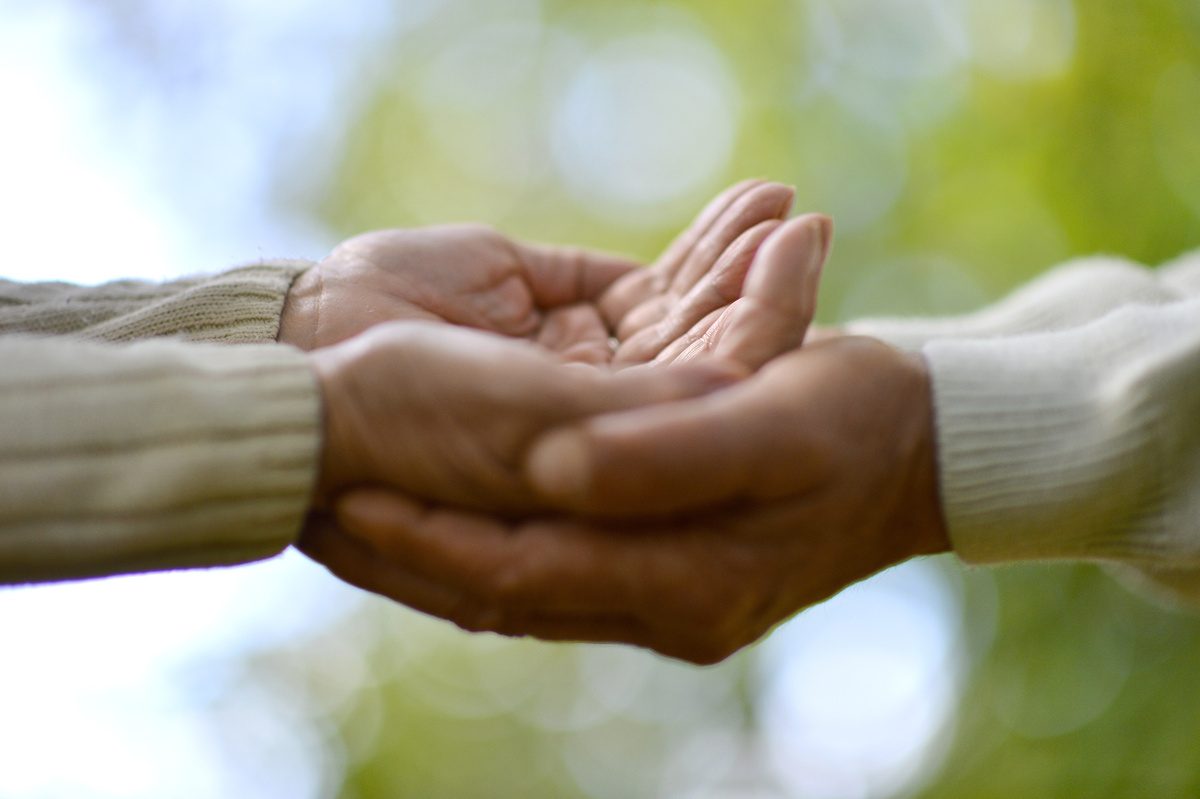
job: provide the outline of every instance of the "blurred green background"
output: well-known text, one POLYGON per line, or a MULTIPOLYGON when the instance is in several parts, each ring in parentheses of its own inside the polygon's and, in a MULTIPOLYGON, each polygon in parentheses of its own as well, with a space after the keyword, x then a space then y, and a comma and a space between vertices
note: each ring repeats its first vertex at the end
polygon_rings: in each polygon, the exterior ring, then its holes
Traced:
MULTIPOLYGON (((101 70, 101 83, 126 69, 154 77, 111 96, 161 98, 156 111, 126 103, 128 141, 167 141, 155 175, 194 161, 208 172, 165 193, 179 208, 222 207, 230 231, 248 197, 271 207, 296 236, 251 235, 315 254, 337 238, 376 227, 474 220, 520 237, 601 247, 651 259, 711 194, 742 177, 761 176, 798 186, 797 209, 832 212, 838 235, 821 294, 819 320, 829 323, 875 314, 949 314, 977 308, 1066 258, 1107 251, 1153 265, 1200 245, 1200 3, 1183 0, 676 0, 383 0, 350 4, 366 23, 339 27, 337 9, 306 1, 310 21, 336 28, 340 47, 320 49, 285 27, 284 68, 233 70, 229 19, 197 10, 171 18, 165 2, 78 2, 65 5, 89 22, 91 45, 122 54, 101 70), (145 130, 192 130, 226 112, 201 103, 209 85, 254 87, 234 116, 251 129, 300 129, 284 146, 240 147, 236 126, 203 135, 156 138, 145 130), (321 115, 274 114, 273 98, 311 94, 327 98, 321 115), (264 169, 254 191, 234 189, 253 169, 264 169), (197 200, 208 181, 221 201, 197 200)), ((249 696, 271 695, 317 736, 308 751, 321 777, 295 796, 384 797, 672 797, 870 799, 876 797, 1200 797, 1200 621, 1154 606, 1091 565, 965 570, 948 558, 896 569, 798 617, 761 646, 705 670, 617 647, 554 646, 469 635, 381 601, 370 600, 301 636, 244 648, 203 701, 215 736, 234 752, 258 734, 242 712, 249 696)), ((255 19, 266 30, 276 24, 268 2, 255 19)))
MULTIPOLYGON (((964 2, 855 0, 648 3, 550 0, 449 5, 396 37, 390 58, 349 130, 330 190, 306 201, 340 234, 386 225, 478 219, 520 236, 612 248, 650 259, 705 198, 730 181, 755 174, 798 186, 797 209, 830 211, 839 229, 822 292, 819 318, 830 323, 869 314, 936 314, 969 311, 1069 257, 1109 251, 1152 265, 1200 245, 1200 4, 1178 0, 968 0, 964 2)), ((446 637, 435 646, 405 656, 409 628, 383 628, 371 661, 380 683, 356 698, 341 724, 347 741, 372 741, 350 760, 345 796, 754 796, 1091 797, 1200 796, 1200 694, 1194 686, 1200 650, 1197 621, 1153 608, 1092 567, 1037 567, 958 575, 960 669, 951 720, 911 758, 922 766, 889 768, 882 750, 829 744, 833 765, 810 762, 823 743, 772 756, 753 652, 707 673, 655 663, 648 676, 689 695, 663 712, 631 688, 617 708, 598 700, 593 670, 610 655, 446 637)), ((792 720, 822 740, 848 731, 823 731, 811 715, 792 720)))

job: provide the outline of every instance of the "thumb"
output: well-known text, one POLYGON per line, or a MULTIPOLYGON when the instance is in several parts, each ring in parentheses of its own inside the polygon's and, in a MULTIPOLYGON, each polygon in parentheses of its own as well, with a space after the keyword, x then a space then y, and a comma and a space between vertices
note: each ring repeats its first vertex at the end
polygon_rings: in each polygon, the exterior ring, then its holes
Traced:
POLYGON ((709 396, 599 416, 577 426, 561 428, 539 438, 530 449, 524 465, 528 482, 549 502, 564 509, 593 514, 617 516, 665 513, 715 504, 742 494, 752 476, 753 436, 738 422, 753 421, 757 415, 736 413, 742 393, 739 386, 709 396))

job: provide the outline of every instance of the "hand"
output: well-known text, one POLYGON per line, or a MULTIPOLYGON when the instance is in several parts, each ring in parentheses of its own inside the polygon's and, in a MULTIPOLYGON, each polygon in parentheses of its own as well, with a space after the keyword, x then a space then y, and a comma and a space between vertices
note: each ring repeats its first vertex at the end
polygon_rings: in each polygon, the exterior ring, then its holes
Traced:
MULTIPOLYGON (((630 273, 613 284, 599 299, 598 306, 620 342, 612 362, 618 366, 651 361, 662 363, 692 357, 715 346, 726 335, 731 343, 743 337, 748 321, 756 339, 764 322, 778 326, 779 316, 768 313, 769 319, 759 319, 754 311, 772 307, 779 298, 786 304, 800 304, 803 299, 812 300, 807 310, 788 309, 786 329, 772 331, 779 341, 769 354, 773 355, 800 344, 815 305, 816 282, 829 251, 832 228, 830 219, 816 214, 784 224, 795 196, 793 188, 751 180, 736 185, 712 200, 689 229, 678 237, 651 268, 630 273), (746 275, 759 249, 769 238, 793 236, 795 230, 778 230, 805 224, 818 224, 819 250, 757 268, 749 280, 746 275), (729 307, 741 298, 745 300, 737 311, 729 307), (812 285, 798 279, 806 270, 812 285), (817 262, 806 266, 804 256, 817 262), (772 292, 763 303, 763 293, 772 292)), ((725 354, 735 357, 742 354, 736 347, 725 354)))
MULTIPOLYGON (((298 277, 285 302, 278 340, 309 350, 338 343, 382 322, 405 320, 440 321, 536 341, 568 360, 607 364, 613 353, 609 343, 628 313, 636 310, 643 319, 651 305, 667 309, 682 299, 688 286, 700 297, 691 307, 705 308, 703 285, 713 285, 723 306, 738 295, 753 249, 762 239, 740 242, 732 265, 712 269, 737 237, 769 221, 777 223, 788 214, 795 191, 780 185, 749 180, 716 198, 652 268, 640 269, 630 260, 576 249, 531 245, 513 241, 486 227, 466 225, 376 231, 347 240, 317 266, 298 277)), ((626 357, 624 364, 651 359, 626 357)), ((628 331, 641 329, 630 323, 628 331)))
POLYGON ((368 489, 349 492, 337 502, 337 529, 328 525, 306 542, 337 576, 471 629, 562 640, 628 642, 698 663, 712 663, 749 644, 787 617, 896 562, 949 549, 938 501, 928 373, 921 359, 866 338, 843 337, 786 354, 737 386, 698 399, 607 415, 550 434, 535 444, 526 469, 546 500, 575 513, 621 517, 602 521, 548 519, 511 523, 472 513, 424 505, 392 493, 368 489))
POLYGON ((755 370, 771 359, 801 345, 807 337, 816 308, 819 281, 831 245, 832 221, 821 214, 809 214, 784 222, 765 222, 739 237, 703 281, 687 293, 662 320, 641 330, 621 345, 614 358, 614 365, 653 354, 652 364, 681 363, 708 355, 755 370))
POLYGON ((445 322, 510 336, 539 339, 568 359, 606 362, 610 359, 609 335, 593 301, 618 278, 637 268, 638 264, 618 257, 579 250, 526 244, 511 240, 484 226, 453 225, 427 228, 380 230, 346 240, 318 265, 299 276, 286 298, 278 339, 309 351, 344 341, 379 323, 407 320, 445 322))
POLYGON ((363 484, 384 484, 436 500, 496 511, 528 510, 537 504, 522 475, 522 460, 531 441, 542 432, 596 413, 692 396, 729 384, 746 373, 715 363, 656 370, 634 369, 615 374, 579 365, 564 365, 557 357, 532 343, 458 327, 417 322, 399 322, 378 326, 342 344, 316 350, 309 357, 321 385, 325 422, 324 452, 315 503, 319 508, 343 488, 363 484))

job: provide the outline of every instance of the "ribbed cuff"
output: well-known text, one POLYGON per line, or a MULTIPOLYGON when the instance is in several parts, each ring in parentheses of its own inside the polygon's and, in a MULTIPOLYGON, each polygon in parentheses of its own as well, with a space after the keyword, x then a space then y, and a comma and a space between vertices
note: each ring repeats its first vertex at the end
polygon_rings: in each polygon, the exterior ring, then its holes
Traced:
POLYGON ((286 296, 296 276, 315 264, 302 260, 275 260, 239 267, 211 277, 193 278, 162 284, 158 289, 163 295, 133 310, 121 313, 102 323, 89 326, 80 332, 83 337, 114 342, 122 342, 154 337, 172 337, 193 342, 248 343, 266 343, 275 341, 286 296))
POLYGON ((931 342, 923 351, 931 367, 943 507, 953 547, 966 562, 983 563, 1040 559, 1124 558, 1138 548, 1132 530, 1150 500, 1156 473, 1150 415, 1135 395, 1109 390, 1095 362, 1076 346, 1046 341, 1072 337, 1054 335, 993 340, 931 342))
POLYGON ((951 538, 962 558, 974 562, 1054 558, 1090 558, 1185 570, 1200 565, 1200 538, 1194 521, 1200 512, 1200 425, 1196 425, 1196 408, 1200 407, 1200 298, 1159 306, 1129 305, 1083 327, 1061 332, 987 340, 930 342, 923 350, 931 368, 943 503, 951 538))

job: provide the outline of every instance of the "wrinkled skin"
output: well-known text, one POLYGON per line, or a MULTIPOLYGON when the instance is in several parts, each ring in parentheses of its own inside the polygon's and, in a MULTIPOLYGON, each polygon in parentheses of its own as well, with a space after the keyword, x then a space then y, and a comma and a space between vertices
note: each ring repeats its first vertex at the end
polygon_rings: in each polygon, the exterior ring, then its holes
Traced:
POLYGON ((471 629, 557 640, 625 642, 697 663, 714 663, 762 636, 780 621, 855 582, 910 557, 949 550, 937 495, 928 375, 921 359, 868 339, 844 337, 788 353, 732 388, 692 400, 600 416, 544 437, 534 447, 526 468, 545 499, 576 516, 512 521, 422 502, 393 492, 364 488, 345 493, 337 504, 337 523, 307 541, 307 549, 341 578, 471 629))
MULTIPOLYGON (((737 297, 755 247, 790 211, 794 190, 778 184, 747 180, 717 197, 651 267, 643 269, 627 259, 580 249, 527 244, 512 240, 484 226, 460 225, 374 231, 349 239, 296 280, 285 302, 278 340, 309 351, 342 342, 378 324, 391 321, 443 322, 535 341, 569 361, 603 364, 614 358, 610 338, 631 336, 656 320, 653 315, 675 308, 688 320, 687 328, 737 297), (736 241, 736 263, 713 268, 736 241)), ((620 364, 650 361, 660 350, 640 344, 636 355, 621 353, 620 364)))

